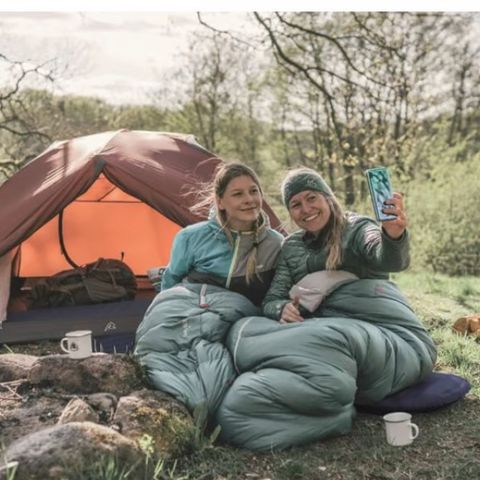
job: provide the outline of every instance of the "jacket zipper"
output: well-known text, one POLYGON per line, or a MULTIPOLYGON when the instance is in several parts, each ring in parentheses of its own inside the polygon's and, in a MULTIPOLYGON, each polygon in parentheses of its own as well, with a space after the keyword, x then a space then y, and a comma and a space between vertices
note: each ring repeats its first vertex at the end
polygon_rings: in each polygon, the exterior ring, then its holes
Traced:
POLYGON ((226 286, 227 290, 230 286, 231 280, 232 275, 233 275, 237 258, 240 242, 241 235, 239 232, 235 241, 234 252, 232 257, 232 261, 230 267, 226 283, 226 286))

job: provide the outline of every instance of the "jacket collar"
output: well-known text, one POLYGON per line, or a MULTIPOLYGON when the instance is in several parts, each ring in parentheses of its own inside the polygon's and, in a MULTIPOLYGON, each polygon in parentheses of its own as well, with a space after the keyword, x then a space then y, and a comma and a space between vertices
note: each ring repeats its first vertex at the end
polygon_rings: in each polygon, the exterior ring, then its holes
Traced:
MULTIPOLYGON (((270 227, 270 223, 268 215, 262 209, 260 213, 260 225, 257 234, 257 242, 261 241, 267 236, 268 230, 270 227)), ((209 215, 208 221, 218 229, 223 230, 219 216, 216 207, 212 206, 210 210, 209 215)), ((241 232, 230 230, 234 235, 240 235, 251 236, 253 232, 241 232)))

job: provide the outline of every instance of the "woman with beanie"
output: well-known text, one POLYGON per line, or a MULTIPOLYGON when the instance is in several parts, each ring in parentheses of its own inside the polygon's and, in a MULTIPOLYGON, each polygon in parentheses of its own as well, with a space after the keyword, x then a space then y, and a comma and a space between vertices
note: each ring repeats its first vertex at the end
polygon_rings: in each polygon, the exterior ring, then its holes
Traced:
POLYGON ((289 173, 282 185, 283 199, 291 217, 301 230, 291 235, 284 241, 273 281, 263 303, 264 313, 268 318, 256 317, 244 318, 228 332, 235 364, 240 374, 228 391, 217 414, 217 418, 222 427, 222 438, 236 445, 261 450, 289 447, 349 432, 358 406, 367 407, 375 406, 384 399, 422 381, 431 373, 436 357, 436 348, 430 336, 409 305, 407 300, 393 282, 388 281, 389 272, 404 270, 409 264, 409 240, 402 196, 395 193, 384 210, 397 218, 379 225, 367 217, 343 212, 336 198, 321 176, 311 169, 301 168, 289 173))
POLYGON ((325 281, 328 290, 336 284, 354 278, 389 279, 389 272, 396 272, 406 269, 409 264, 409 235, 406 227, 407 223, 402 194, 394 193, 392 198, 386 202, 385 213, 396 215, 396 219, 384 222, 380 226, 370 218, 344 211, 330 188, 319 174, 308 168, 300 168, 289 172, 282 184, 282 196, 291 218, 301 230, 288 237, 284 243, 273 282, 263 304, 264 314, 283 323, 301 322, 309 311, 302 307, 302 296, 307 297, 311 292, 308 285, 291 290, 294 286, 307 275, 315 272, 324 271, 323 277, 319 281, 325 281))

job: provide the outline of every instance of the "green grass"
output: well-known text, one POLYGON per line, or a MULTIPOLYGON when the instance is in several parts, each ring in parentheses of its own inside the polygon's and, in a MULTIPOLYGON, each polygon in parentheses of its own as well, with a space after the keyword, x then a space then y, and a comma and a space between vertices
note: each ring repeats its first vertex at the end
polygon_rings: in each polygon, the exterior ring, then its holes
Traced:
POLYGON ((480 401, 472 399, 436 413, 415 415, 414 420, 420 427, 420 436, 411 446, 399 448, 390 446, 385 442, 383 423, 381 417, 370 415, 359 415, 355 421, 353 429, 349 435, 324 440, 311 445, 291 449, 283 452, 259 454, 236 450, 225 446, 192 455, 180 462, 178 473, 188 473, 188 479, 207 478, 213 480, 250 478, 280 480, 304 479, 347 480, 401 480, 405 479, 426 480, 436 480, 480 478, 480 461, 478 457, 480 438, 476 418, 480 401))
POLYGON ((133 468, 124 465, 120 465, 118 461, 113 457, 108 457, 106 456, 97 461, 85 465, 73 473, 78 480, 127 480, 132 479, 133 468))
POLYGON ((439 314, 446 313, 460 316, 464 314, 475 312, 480 313, 480 278, 470 276, 462 277, 450 277, 442 274, 422 273, 399 273, 391 277, 407 295, 414 301, 417 299, 422 301, 427 299, 427 306, 418 301, 415 306, 419 315, 424 317, 423 319, 428 322, 439 314), (437 304, 439 308, 433 310, 427 307, 431 304, 432 300, 437 304))
POLYGON ((452 326, 459 317, 476 313, 480 315, 480 278, 470 277, 449 277, 444 275, 423 273, 419 274, 403 273, 394 276, 394 280, 406 294, 418 316, 429 330, 438 348, 437 369, 458 374, 468 379, 472 385, 472 394, 480 399, 480 345, 475 338, 467 336, 460 336, 452 331, 452 326))

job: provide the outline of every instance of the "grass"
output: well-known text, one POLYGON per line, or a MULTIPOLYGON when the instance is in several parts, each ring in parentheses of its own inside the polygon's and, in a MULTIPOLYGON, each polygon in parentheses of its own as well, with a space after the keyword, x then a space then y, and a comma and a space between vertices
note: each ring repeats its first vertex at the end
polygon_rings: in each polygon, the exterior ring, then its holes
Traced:
POLYGON ((454 278, 443 275, 423 273, 419 274, 406 273, 397 275, 393 278, 407 295, 415 311, 429 330, 438 348, 437 369, 458 374, 468 379, 472 385, 472 394, 480 399, 480 344, 473 337, 461 336, 453 332, 451 328, 457 318, 475 313, 480 315, 480 278, 466 277, 454 278))
MULTIPOLYGON (((461 316, 480 312, 480 279, 472 277, 453 278, 425 273, 404 273, 395 275, 394 280, 406 294, 415 310, 431 333, 438 347, 437 369, 456 373, 470 380, 472 389, 465 399, 448 408, 425 414, 415 414, 413 420, 420 428, 420 437, 409 447, 391 447, 385 442, 383 421, 380 416, 358 414, 351 433, 341 437, 326 439, 317 443, 280 452, 254 453, 222 445, 210 446, 215 436, 202 438, 197 432, 193 442, 197 446, 192 453, 162 464, 157 476, 152 478, 179 480, 228 480, 232 479, 275 480, 459 480, 480 478, 480 423, 477 418, 480 407, 480 344, 473 338, 460 336, 452 332, 452 324, 461 316)), ((119 480, 123 477, 96 476, 97 480, 119 480)))
POLYGON ((80 469, 74 472, 75 478, 79 480, 127 480, 132 478, 133 467, 124 466, 120 465, 118 461, 113 457, 108 457, 106 456, 90 464, 86 464, 80 469))
POLYGON ((472 399, 436 413, 415 415, 414 420, 421 428, 420 437, 411 446, 400 448, 391 447, 384 441, 384 429, 381 417, 369 415, 359 415, 350 434, 346 436, 329 439, 310 445, 276 453, 255 454, 226 447, 219 447, 189 457, 180 462, 178 472, 188 473, 188 479, 206 478, 213 480, 250 478, 284 480, 300 479, 351 480, 401 480, 405 479, 426 480, 436 480, 480 478, 480 460, 478 454, 480 439, 476 418, 480 402, 472 399))

